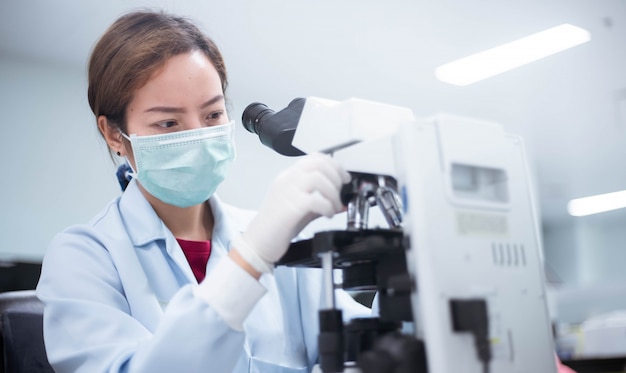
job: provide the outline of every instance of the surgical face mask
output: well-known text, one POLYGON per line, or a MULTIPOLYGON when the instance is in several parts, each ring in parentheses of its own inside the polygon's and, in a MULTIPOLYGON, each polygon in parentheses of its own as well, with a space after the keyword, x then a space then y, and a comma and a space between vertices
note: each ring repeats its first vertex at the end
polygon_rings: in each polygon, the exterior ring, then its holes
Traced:
POLYGON ((226 124, 215 126, 156 135, 142 136, 121 134, 131 142, 137 169, 133 175, 151 195, 168 204, 180 207, 187 207, 199 204, 209 199, 223 180, 228 168, 235 156, 233 136, 234 130, 234 120, 226 124))

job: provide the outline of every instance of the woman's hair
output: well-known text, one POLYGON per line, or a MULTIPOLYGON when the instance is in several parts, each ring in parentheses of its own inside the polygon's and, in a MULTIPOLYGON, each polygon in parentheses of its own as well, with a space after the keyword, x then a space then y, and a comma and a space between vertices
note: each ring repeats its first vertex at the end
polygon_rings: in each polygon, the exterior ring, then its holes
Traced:
POLYGON ((92 111, 97 118, 101 115, 106 116, 108 124, 126 132, 126 111, 135 91, 147 83, 153 73, 163 66, 172 57, 194 51, 202 51, 212 63, 220 77, 224 96, 228 84, 226 70, 222 55, 214 42, 187 19, 160 12, 146 11, 139 11, 123 15, 113 23, 99 40, 92 51, 88 69, 88 100, 92 111))

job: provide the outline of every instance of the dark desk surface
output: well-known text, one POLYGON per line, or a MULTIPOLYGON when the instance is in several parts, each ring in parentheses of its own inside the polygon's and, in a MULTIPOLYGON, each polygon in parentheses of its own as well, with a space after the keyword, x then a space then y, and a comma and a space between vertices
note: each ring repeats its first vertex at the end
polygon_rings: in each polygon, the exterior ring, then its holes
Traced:
POLYGON ((603 358, 585 359, 563 360, 562 363, 576 371, 578 373, 611 373, 626 372, 626 356, 622 357, 603 358))

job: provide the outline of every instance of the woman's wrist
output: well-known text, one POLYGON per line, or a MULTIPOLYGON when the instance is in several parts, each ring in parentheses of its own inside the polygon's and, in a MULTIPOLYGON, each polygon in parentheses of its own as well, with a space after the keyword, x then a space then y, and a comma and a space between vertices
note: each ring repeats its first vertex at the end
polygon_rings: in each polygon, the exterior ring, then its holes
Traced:
POLYGON ((262 273, 258 271, 247 261, 243 258, 235 246, 229 252, 229 256, 233 262, 234 262, 247 272, 252 276, 258 280, 262 273))
POLYGON ((251 246, 248 243, 244 238, 243 235, 239 235, 235 237, 231 243, 231 251, 236 250, 240 258, 255 271, 261 274, 266 273, 271 273, 274 267, 273 263, 271 263, 262 258, 257 251, 251 246))

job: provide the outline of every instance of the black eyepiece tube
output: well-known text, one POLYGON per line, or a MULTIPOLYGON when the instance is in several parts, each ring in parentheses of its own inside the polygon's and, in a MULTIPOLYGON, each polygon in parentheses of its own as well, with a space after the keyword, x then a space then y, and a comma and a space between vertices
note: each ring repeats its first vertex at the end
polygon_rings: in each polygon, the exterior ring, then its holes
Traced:
POLYGON ((252 103, 246 107, 242 116, 242 121, 244 128, 248 131, 252 133, 259 134, 259 123, 265 115, 271 115, 275 113, 274 111, 268 108, 265 104, 259 103, 252 103))
POLYGON ((296 98, 285 108, 277 112, 269 108, 264 104, 256 102, 247 106, 242 115, 242 122, 245 129, 250 132, 257 134, 263 144, 271 148, 282 155, 291 156, 298 156, 306 154, 291 144, 304 106, 305 98, 296 98))

